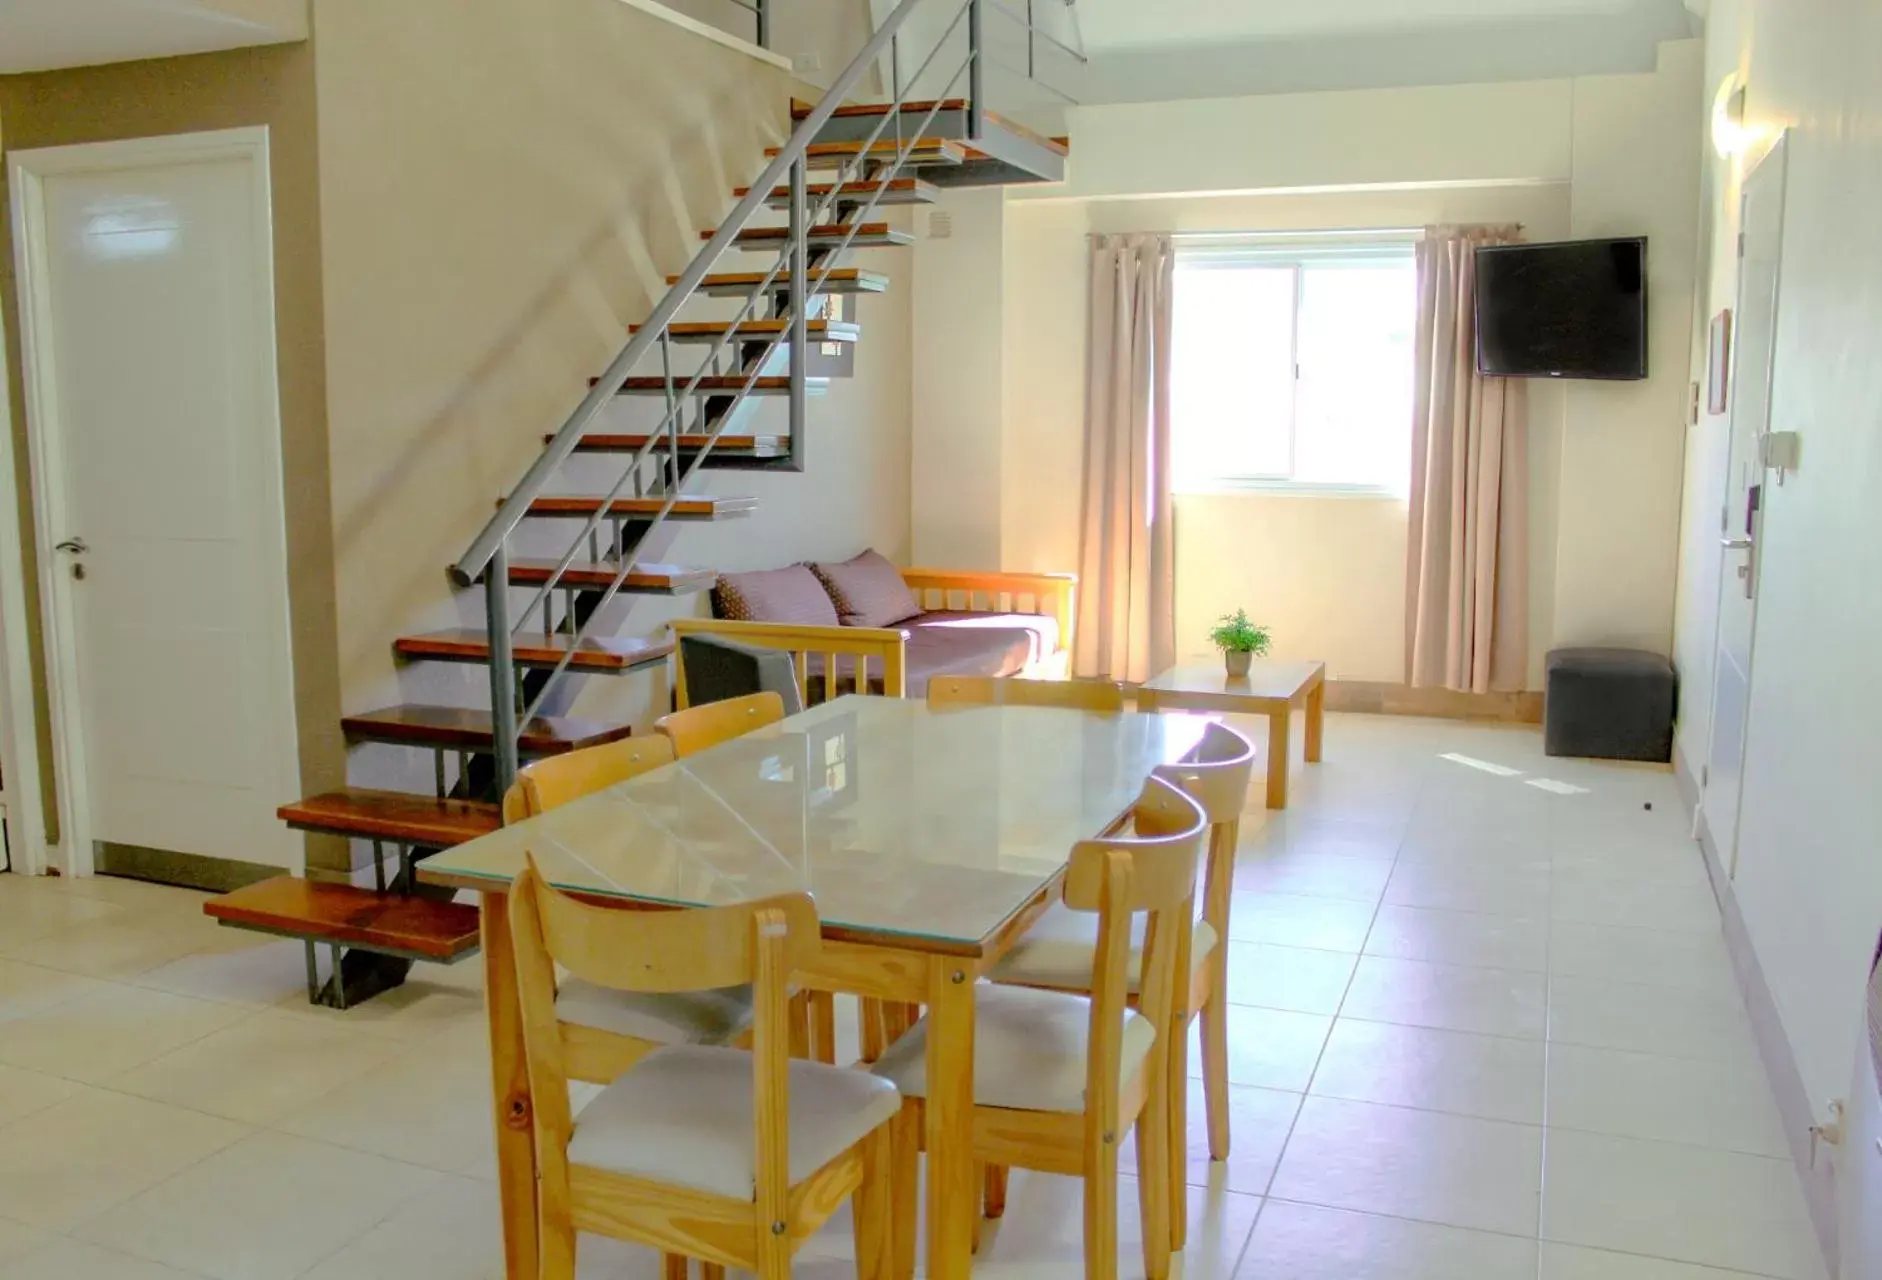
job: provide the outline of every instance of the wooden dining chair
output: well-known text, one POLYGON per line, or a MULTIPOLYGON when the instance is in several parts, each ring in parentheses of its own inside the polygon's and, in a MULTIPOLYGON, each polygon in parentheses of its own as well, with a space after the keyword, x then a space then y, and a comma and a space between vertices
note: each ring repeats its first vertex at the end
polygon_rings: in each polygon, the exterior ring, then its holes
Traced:
MULTIPOLYGON (((678 1044, 737 1044, 749 1035, 753 1015, 752 994, 748 986, 701 992, 621 992, 573 976, 561 983, 555 995, 558 1014, 567 1027, 566 1069, 571 1078, 604 1085, 657 1048, 678 1044)), ((522 770, 504 797, 503 820, 509 826, 673 762, 673 744, 664 736, 648 736, 578 750, 536 761, 522 770)))
POLYGON ((762 692, 676 711, 656 720, 655 729, 671 741, 676 756, 682 758, 694 755, 755 730, 781 721, 785 715, 783 700, 776 692, 762 692))
MULTIPOLYGON (((1096 981, 1089 995, 998 985, 977 987, 973 1063, 975 1101, 971 1137, 975 1159, 986 1166, 1013 1166, 1084 1178, 1085 1271, 1090 1280, 1114 1280, 1118 1272, 1116 1204, 1119 1148, 1127 1130, 1136 1126, 1145 1272, 1150 1280, 1164 1280, 1170 1269, 1169 1051, 1166 1037, 1180 1034, 1176 1002, 1207 818, 1193 800, 1166 780, 1150 778, 1133 811, 1134 835, 1084 841, 1073 849, 1063 891, 1066 908, 1091 915, 1097 926, 1096 981), (1129 1001, 1133 953, 1140 956, 1137 1008, 1129 1001), (1142 949, 1133 949, 1135 921, 1144 916, 1142 949)), ((911 1187, 912 1161, 925 1129, 927 1022, 925 1018, 887 1049, 873 1071, 895 1083, 904 1100, 896 1137, 897 1189, 911 1187)), ((897 1276, 912 1269, 913 1205, 897 1200, 897 1276)))
POLYGON ((900 1103, 892 1083, 868 1072, 789 1058, 786 1010, 791 977, 821 946, 819 921, 809 895, 794 894, 726 907, 649 913, 584 903, 549 886, 531 859, 509 899, 538 1168, 537 1206, 541 1280, 573 1280, 579 1232, 592 1232, 650 1246, 665 1253, 668 1280, 686 1276, 688 1258, 699 1258, 710 1277, 729 1267, 751 1270, 764 1280, 786 1280, 793 1255, 846 1200, 853 1200, 858 1273, 865 1280, 887 1277, 892 1260, 892 1128, 900 1103), (556 1015, 555 973, 558 963, 591 983, 624 991, 658 995, 748 985, 756 992, 752 1050, 699 1045, 662 1048, 629 1067, 577 1114, 569 1105, 569 1026, 556 1015))
POLYGON ((1029 679, 962 676, 946 676, 930 679, 926 700, 931 708, 966 705, 1010 705, 1063 708, 1103 714, 1123 713, 1125 702, 1122 687, 1114 682, 1091 680, 1050 681, 1029 679))
MULTIPOLYGON (((1201 895, 1202 911, 1185 941, 1173 1017, 1181 1032, 1169 1038, 1172 1080, 1187 1081, 1190 1024, 1200 1016, 1202 1025, 1203 1075, 1211 1159, 1226 1160, 1230 1149, 1229 1102, 1227 1071, 1227 961, 1234 864, 1242 815, 1256 762, 1255 746, 1224 724, 1210 722, 1198 747, 1181 763, 1158 767, 1154 774, 1182 788, 1205 814, 1210 831, 1201 895)), ((1065 905, 1051 908, 989 974, 993 982, 1054 991, 1085 992, 1094 990, 1101 956, 1096 922, 1065 905)), ((1171 1089, 1172 1245, 1179 1250, 1186 1243, 1187 1087, 1171 1089)), ((989 1217, 1003 1213, 1005 1174, 998 1166, 989 1169, 984 1195, 989 1217)), ((1130 1000, 1141 1001, 1137 976, 1143 958, 1135 949, 1130 956, 1130 1000)))

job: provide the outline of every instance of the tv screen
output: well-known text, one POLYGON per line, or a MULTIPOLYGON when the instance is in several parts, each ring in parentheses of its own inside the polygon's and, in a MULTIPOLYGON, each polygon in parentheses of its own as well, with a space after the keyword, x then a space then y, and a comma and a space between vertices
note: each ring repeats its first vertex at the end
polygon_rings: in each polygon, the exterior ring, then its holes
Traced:
POLYGON ((1645 237, 1552 243, 1487 246, 1477 248, 1475 297, 1479 372, 1489 376, 1635 380, 1647 377, 1647 322, 1646 241, 1645 237))

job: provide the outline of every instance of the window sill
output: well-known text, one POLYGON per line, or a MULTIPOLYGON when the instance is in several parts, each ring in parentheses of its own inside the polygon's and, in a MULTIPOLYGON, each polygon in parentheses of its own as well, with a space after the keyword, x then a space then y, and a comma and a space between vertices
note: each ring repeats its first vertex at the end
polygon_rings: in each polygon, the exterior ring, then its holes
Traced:
POLYGON ((1270 479, 1235 477, 1219 477, 1175 486, 1174 492, 1177 497, 1240 494, 1255 496, 1389 500, 1403 503, 1409 499, 1407 494, 1392 488, 1371 485, 1315 483, 1270 479))

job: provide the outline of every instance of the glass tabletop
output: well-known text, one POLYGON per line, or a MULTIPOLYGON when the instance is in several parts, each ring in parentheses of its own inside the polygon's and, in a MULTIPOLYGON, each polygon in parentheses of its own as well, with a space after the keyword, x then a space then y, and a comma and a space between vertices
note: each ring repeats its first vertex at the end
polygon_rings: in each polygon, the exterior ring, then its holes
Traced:
POLYGON ((1221 657, 1178 666, 1159 674, 1142 687, 1155 692, 1226 695, 1258 699, 1293 699, 1324 673, 1324 663, 1316 661, 1255 660, 1247 677, 1229 676, 1221 657))
POLYGON ((811 891, 826 927, 847 936, 924 940, 946 951, 974 950, 1061 871, 1075 842, 1105 833, 1128 809, 1154 767, 1181 759, 1200 740, 1204 722, 1181 715, 1097 715, 1071 710, 1002 706, 931 709, 918 700, 848 696, 421 862, 421 879, 473 886, 510 881, 532 852, 547 879, 561 888, 681 907, 717 905, 799 890, 811 891))

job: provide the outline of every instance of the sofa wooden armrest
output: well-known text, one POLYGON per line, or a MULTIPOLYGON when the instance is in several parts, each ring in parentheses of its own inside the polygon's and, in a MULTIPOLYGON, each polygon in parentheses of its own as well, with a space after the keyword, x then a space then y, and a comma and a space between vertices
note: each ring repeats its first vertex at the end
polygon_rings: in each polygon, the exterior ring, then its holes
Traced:
POLYGON ((902 577, 924 609, 961 609, 971 612, 1033 613, 1053 617, 1058 627, 1058 651, 1068 654, 1073 648, 1076 613, 1077 575, 1058 573, 985 572, 922 568, 902 569, 902 577))
MULTIPOLYGON (((807 704, 813 700, 808 685, 807 655, 822 654, 823 697, 827 700, 852 690, 839 688, 838 656, 853 657, 853 692, 868 693, 872 666, 879 672, 884 695, 905 698, 907 691, 906 633, 898 629, 803 625, 725 620, 710 618, 681 618, 670 622, 676 642, 687 635, 710 635, 761 648, 791 652, 799 690, 807 704)), ((682 709, 688 705, 682 650, 675 648, 675 704, 682 709)))

